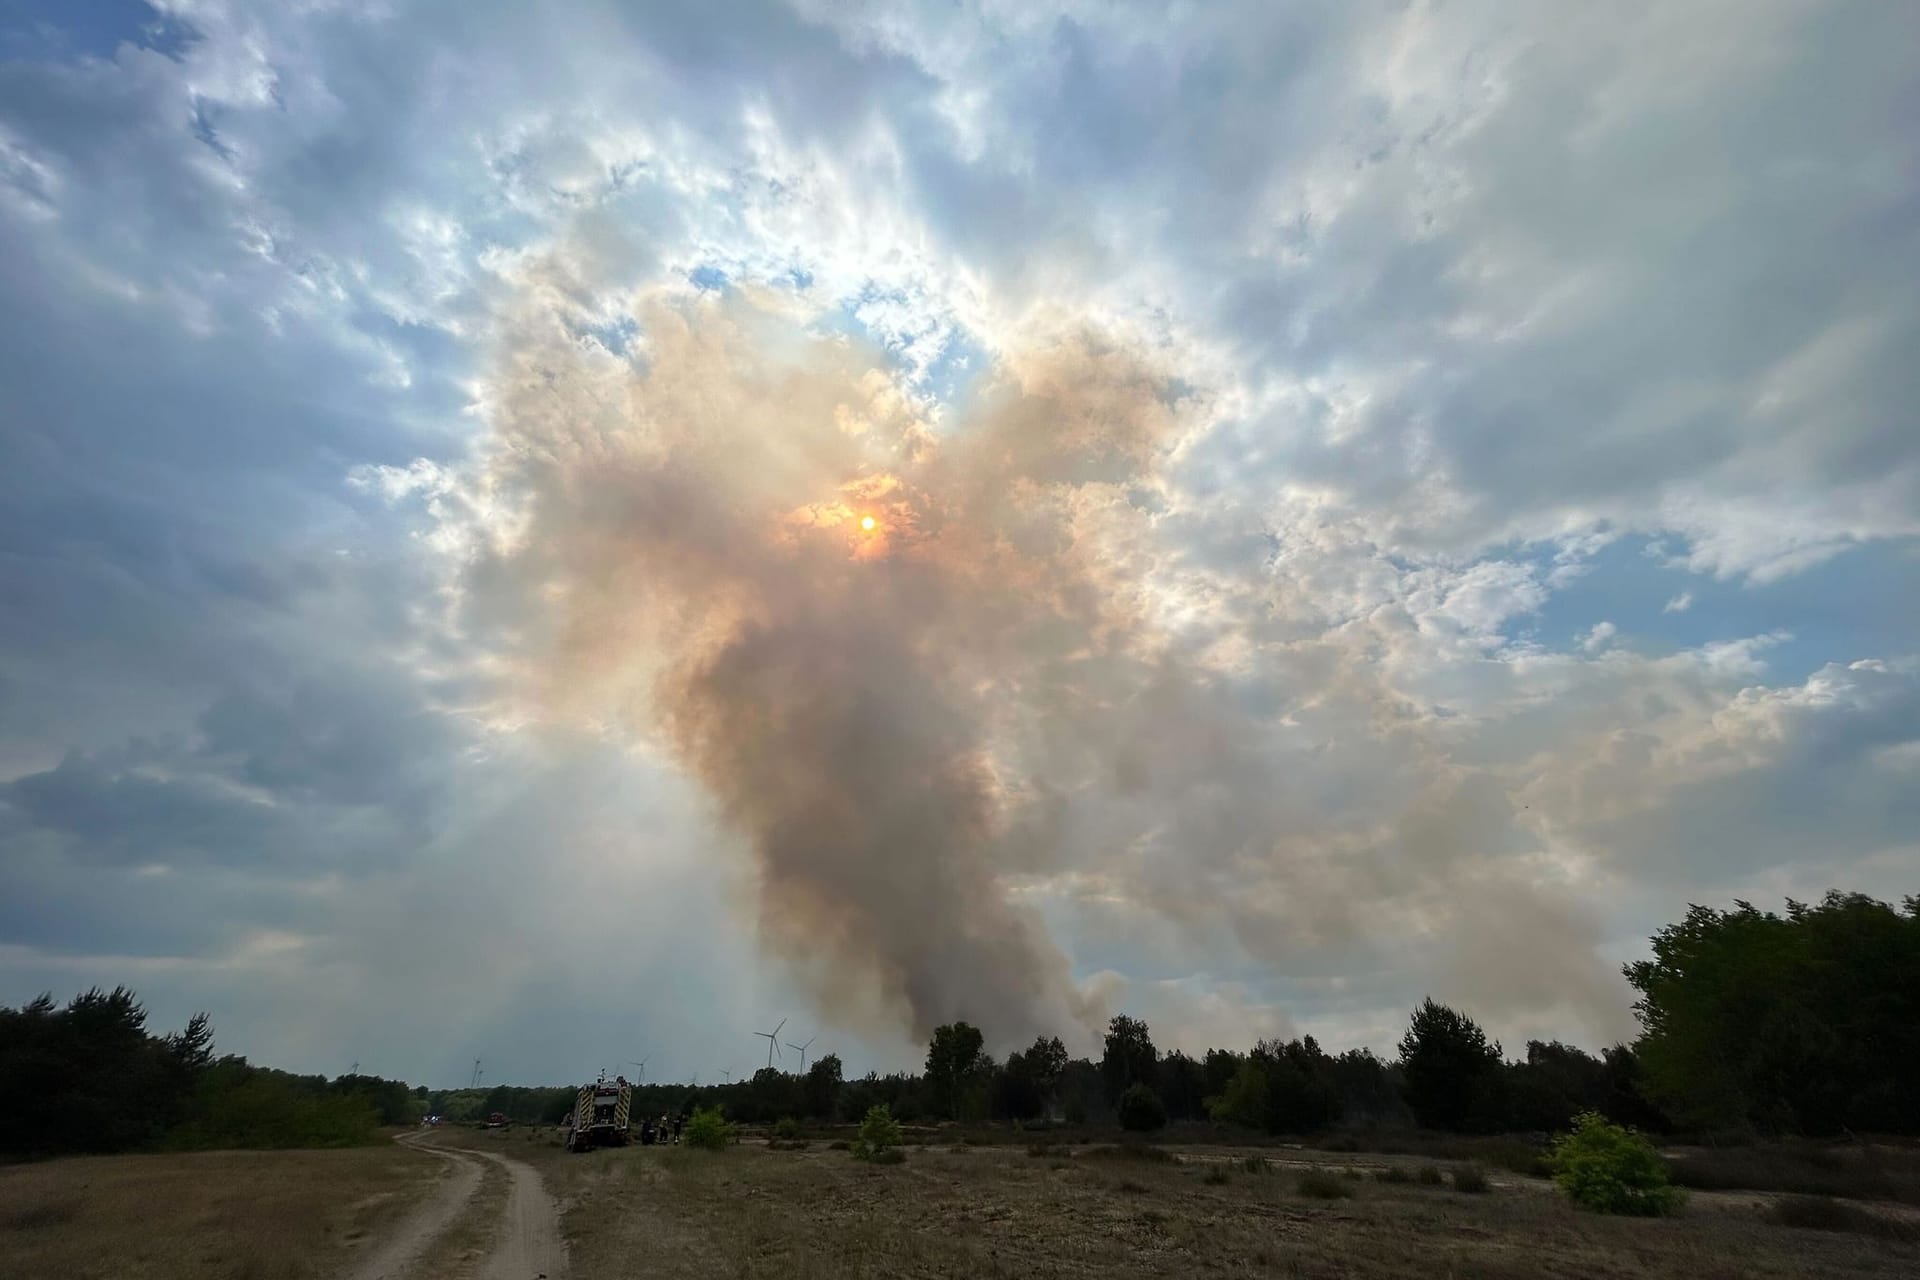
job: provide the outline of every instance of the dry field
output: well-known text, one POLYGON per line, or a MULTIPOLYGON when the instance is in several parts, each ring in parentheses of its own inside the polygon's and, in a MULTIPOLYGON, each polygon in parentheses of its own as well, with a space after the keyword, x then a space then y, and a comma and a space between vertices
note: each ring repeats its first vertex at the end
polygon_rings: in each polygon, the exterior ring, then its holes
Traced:
POLYGON ((98 1280, 297 1280, 332 1275, 369 1242, 387 1230, 445 1174, 445 1161, 392 1144, 336 1151, 234 1152, 68 1158, 44 1163, 0 1167, 0 1276, 98 1280))
POLYGON ((1376 1179, 1384 1169, 1418 1172, 1425 1160, 1385 1155, 1175 1148, 1177 1163, 1131 1159, 1084 1147, 1032 1155, 1020 1146, 914 1150, 902 1166, 869 1166, 818 1142, 796 1152, 748 1142, 724 1153, 638 1147, 567 1157, 547 1130, 449 1134, 444 1139, 530 1161, 562 1205, 573 1280, 636 1276, 843 1277, 1123 1277, 1161 1275, 1384 1277, 1599 1277, 1912 1276, 1920 1273, 1920 1244, 1773 1225, 1763 1218, 1771 1197, 1749 1193, 1697 1193, 1681 1218, 1663 1221, 1610 1219, 1574 1212, 1543 1182, 1497 1171, 1487 1194, 1376 1179), (1298 1176, 1309 1167, 1332 1170, 1344 1197, 1321 1201, 1299 1193, 1298 1176), (1268 1157, 1264 1171, 1250 1171, 1245 1160, 1268 1157))

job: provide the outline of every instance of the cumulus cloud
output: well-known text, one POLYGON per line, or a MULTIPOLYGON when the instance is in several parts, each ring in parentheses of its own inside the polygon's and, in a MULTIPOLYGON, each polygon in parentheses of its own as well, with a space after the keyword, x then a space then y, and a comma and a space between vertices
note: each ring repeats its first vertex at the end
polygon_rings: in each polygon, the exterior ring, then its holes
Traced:
MULTIPOLYGON (((1632 4, 1551 19, 1481 5, 1209 6, 756 4, 743 12, 611 3, 298 5, 171 0, 133 21, 63 10, 0 41, 0 556, 0 997, 135 966, 160 1011, 215 993, 242 1033, 314 1067, 351 1033, 444 1078, 487 1042, 566 1044, 525 1058, 528 1078, 573 1074, 596 1049, 566 1035, 568 994, 602 957, 566 925, 583 883, 607 884, 725 1008, 814 998, 884 1061, 929 1019, 976 1015, 1007 1036, 1126 1005, 1185 1038, 1251 1024, 1384 1042, 1426 989, 1474 1008, 1497 1032, 1604 1038, 1627 1030, 1616 964, 1685 901, 1846 886, 1911 890, 1914 664, 1904 620, 1920 592, 1914 278, 1913 15, 1897 4, 1632 4), (405 1000, 283 1013, 304 969, 347 991, 414 971, 474 1014, 420 1037, 405 1000), (480 946, 470 920, 498 921, 510 945, 480 946)), ((694 1071, 724 1065, 724 1041, 667 992, 636 992, 632 1020, 674 1027, 694 1071)))

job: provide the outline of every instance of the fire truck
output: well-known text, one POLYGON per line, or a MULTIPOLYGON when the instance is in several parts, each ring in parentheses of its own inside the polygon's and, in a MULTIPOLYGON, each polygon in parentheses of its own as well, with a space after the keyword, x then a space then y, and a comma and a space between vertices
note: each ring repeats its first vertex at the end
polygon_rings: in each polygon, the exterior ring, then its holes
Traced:
POLYGON ((603 1072, 597 1081, 578 1090, 573 1110, 569 1118, 566 1145, 567 1151, 581 1153, 602 1146, 624 1146, 629 1142, 632 1087, 622 1076, 610 1082, 603 1072))

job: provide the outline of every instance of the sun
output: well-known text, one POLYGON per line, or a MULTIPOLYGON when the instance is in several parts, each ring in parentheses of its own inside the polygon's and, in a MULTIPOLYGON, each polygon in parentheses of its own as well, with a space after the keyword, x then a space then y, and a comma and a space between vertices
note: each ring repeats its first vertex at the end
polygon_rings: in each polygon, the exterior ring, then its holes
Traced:
POLYGON ((861 518, 859 522, 861 530, 868 532, 872 532, 877 526, 877 521, 872 515, 866 515, 861 518))

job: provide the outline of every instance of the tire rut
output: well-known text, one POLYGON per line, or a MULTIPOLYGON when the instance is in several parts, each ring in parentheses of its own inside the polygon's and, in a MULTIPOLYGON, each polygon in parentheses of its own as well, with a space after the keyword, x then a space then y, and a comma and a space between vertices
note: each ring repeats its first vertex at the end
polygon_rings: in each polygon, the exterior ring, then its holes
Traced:
POLYGON ((427 1252, 448 1230, 481 1188, 485 1161, 498 1164, 508 1174, 508 1198, 487 1254, 476 1273, 479 1280, 561 1280, 566 1271, 566 1252, 559 1228, 559 1214, 537 1171, 527 1164, 497 1154, 438 1145, 424 1140, 425 1134, 407 1134, 396 1140, 451 1162, 454 1167, 448 1179, 368 1256, 342 1274, 341 1280, 404 1280, 427 1252))

